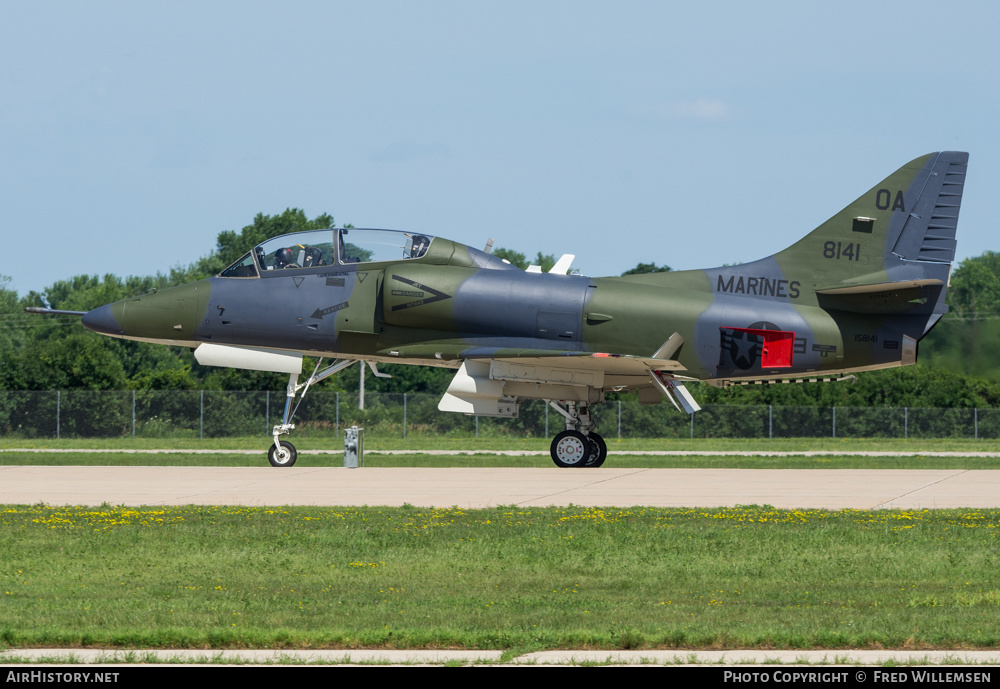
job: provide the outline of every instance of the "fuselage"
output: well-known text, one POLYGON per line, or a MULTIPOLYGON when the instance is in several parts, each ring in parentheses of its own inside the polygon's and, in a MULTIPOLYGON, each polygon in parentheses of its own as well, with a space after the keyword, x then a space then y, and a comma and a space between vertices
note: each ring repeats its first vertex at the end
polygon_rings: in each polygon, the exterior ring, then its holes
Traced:
MULTIPOLYGON (((475 249, 441 238, 420 237, 428 243, 419 255, 371 256, 374 260, 340 260, 335 245, 350 253, 337 229, 275 238, 259 246, 221 274, 202 281, 128 299, 96 309, 82 319, 88 328, 116 337, 192 347, 205 343, 293 351, 307 354, 456 367, 465 357, 500 358, 523 356, 527 352, 596 353, 650 357, 676 332, 684 341, 673 357, 683 366, 683 377, 712 381, 801 376, 900 364, 903 336, 920 339, 926 318, 887 318, 880 314, 839 313, 821 308, 811 285, 774 276, 754 264, 715 269, 608 278, 525 272, 475 249), (768 331, 787 333, 787 356, 767 359, 768 331), (289 245, 298 250, 300 263, 274 265, 289 245), (318 258, 312 265, 302 265, 305 252, 315 246, 318 258)), ((605 387, 644 386, 649 381, 610 376, 605 387)), ((351 230, 350 240, 364 246, 365 230, 351 230)), ((377 239, 411 236, 378 230, 377 239)))

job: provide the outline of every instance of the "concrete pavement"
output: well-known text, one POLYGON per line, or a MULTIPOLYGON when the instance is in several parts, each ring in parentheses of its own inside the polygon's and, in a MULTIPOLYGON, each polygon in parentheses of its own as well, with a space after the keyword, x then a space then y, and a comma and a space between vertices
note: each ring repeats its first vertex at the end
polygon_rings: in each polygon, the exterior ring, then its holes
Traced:
POLYGON ((522 468, 417 468, 403 467, 346 469, 338 467, 194 467, 0 466, 0 504, 99 505, 105 502, 116 505, 368 505, 483 508, 499 505, 540 506, 558 505, 601 506, 721 507, 745 504, 767 504, 779 508, 859 509, 984 508, 1000 507, 1000 470, 894 470, 606 468, 594 469, 522 468))

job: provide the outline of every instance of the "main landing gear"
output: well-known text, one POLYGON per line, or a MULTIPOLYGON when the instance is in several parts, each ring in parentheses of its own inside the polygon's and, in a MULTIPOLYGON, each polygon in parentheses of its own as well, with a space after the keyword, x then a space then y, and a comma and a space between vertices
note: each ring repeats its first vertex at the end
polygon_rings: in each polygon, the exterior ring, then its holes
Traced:
POLYGON ((576 403, 568 403, 565 409, 554 402, 550 401, 550 405, 566 418, 566 429, 555 436, 550 447, 550 454, 556 466, 563 468, 578 467, 600 467, 607 458, 607 445, 601 436, 593 431, 594 425, 587 405, 580 405, 578 410, 576 403))

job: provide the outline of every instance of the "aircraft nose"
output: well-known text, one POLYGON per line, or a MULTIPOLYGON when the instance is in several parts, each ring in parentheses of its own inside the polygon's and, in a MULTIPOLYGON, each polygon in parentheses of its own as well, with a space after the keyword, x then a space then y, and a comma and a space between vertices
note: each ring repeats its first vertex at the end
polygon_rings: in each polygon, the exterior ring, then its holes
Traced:
POLYGON ((119 336, 123 334, 123 328, 114 315, 112 309, 113 304, 109 304, 97 308, 83 315, 81 319, 82 324, 88 329, 101 334, 115 336, 119 336))

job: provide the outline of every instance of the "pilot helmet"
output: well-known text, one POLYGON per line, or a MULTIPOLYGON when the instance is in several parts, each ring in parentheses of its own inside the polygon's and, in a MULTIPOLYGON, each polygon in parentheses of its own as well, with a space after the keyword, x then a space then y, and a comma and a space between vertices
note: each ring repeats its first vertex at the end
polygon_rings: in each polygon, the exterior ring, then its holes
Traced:
POLYGON ((283 266, 292 263, 293 259, 293 252, 288 248, 281 248, 275 254, 275 266, 283 266))

